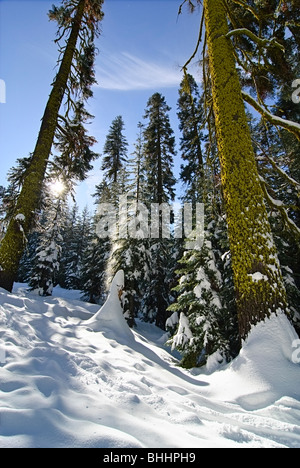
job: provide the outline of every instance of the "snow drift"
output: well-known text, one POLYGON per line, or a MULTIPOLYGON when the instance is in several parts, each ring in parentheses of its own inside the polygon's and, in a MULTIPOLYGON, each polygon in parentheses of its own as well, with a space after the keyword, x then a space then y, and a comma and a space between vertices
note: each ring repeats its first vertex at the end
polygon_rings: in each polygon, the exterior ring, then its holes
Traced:
POLYGON ((187 371, 178 367, 176 359, 159 345, 162 331, 153 326, 139 322, 136 332, 129 330, 122 315, 118 299, 119 288, 122 283, 122 272, 113 283, 110 298, 99 312, 96 306, 61 297, 40 298, 19 289, 12 295, 0 290, 0 422, 0 447, 91 447, 114 448, 147 447, 151 448, 222 447, 300 447, 300 366, 291 362, 293 332, 284 316, 261 324, 253 330, 239 357, 228 366, 210 375, 202 370, 187 371))

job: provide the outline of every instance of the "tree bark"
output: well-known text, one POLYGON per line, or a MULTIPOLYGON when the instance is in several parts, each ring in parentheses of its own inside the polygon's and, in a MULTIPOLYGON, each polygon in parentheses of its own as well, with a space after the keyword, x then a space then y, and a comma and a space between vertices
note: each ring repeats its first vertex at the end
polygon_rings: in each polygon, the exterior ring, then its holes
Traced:
POLYGON ((35 215, 37 209, 39 208, 46 168, 54 138, 59 110, 61 106, 68 80, 84 13, 85 5, 85 0, 80 0, 78 4, 77 12, 74 19, 70 36, 63 56, 62 61, 46 106, 31 164, 27 171, 23 186, 18 199, 14 213, 0 246, 0 286, 6 290, 11 291, 26 244, 26 237, 31 228, 35 215))
POLYGON ((204 0, 204 5, 209 59, 212 82, 213 99, 219 152, 222 174, 222 183, 226 207, 229 237, 236 292, 239 326, 241 339, 245 339, 253 326, 269 317, 272 313, 287 312, 287 301, 276 250, 273 240, 258 173, 243 101, 241 88, 235 62, 233 47, 231 41, 227 36, 229 31, 224 3, 222 0, 204 0))

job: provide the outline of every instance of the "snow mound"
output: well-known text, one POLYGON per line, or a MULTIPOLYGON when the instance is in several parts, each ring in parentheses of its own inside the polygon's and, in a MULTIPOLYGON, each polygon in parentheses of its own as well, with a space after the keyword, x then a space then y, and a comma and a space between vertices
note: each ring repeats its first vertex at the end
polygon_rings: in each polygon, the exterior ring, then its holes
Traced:
POLYGON ((295 365, 292 361, 292 356, 294 351, 293 344, 299 338, 284 314, 280 313, 276 317, 275 313, 270 318, 260 323, 253 328, 240 354, 228 367, 225 371, 218 373, 218 376, 211 376, 212 380, 216 378, 222 381, 222 399, 236 402, 243 408, 249 411, 267 407, 284 397, 299 399, 300 389, 300 366, 295 365))
POLYGON ((120 337, 118 338, 132 339, 133 335, 124 317, 121 302, 121 297, 124 287, 124 273, 121 269, 115 276, 112 282, 107 300, 98 313, 87 322, 87 325, 91 327, 93 331, 98 332, 106 330, 113 330, 114 335, 120 337))
POLYGON ((246 447, 300 447, 300 366, 291 362, 293 331, 284 317, 280 316, 260 325, 253 330, 240 356, 227 367, 211 375, 199 370, 187 371, 178 367, 176 359, 158 344, 163 332, 150 324, 138 323, 137 331, 131 331, 122 317, 119 293, 123 278, 120 272, 112 285, 111 293, 106 304, 98 312, 98 307, 62 297, 43 298, 27 293, 25 288, 19 288, 18 293, 10 294, 0 290, 0 447, 46 447, 129 448, 246 447))

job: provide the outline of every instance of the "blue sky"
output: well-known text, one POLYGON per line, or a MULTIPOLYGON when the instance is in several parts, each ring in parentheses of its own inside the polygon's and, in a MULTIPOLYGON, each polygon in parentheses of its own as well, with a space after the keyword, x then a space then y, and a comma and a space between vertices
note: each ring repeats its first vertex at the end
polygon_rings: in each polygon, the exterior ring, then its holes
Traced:
MULTIPOLYGON (((94 96, 89 102, 89 110, 96 117, 90 127, 90 133, 97 137, 98 143, 93 149, 101 154, 107 132, 113 119, 122 114, 125 124, 125 132, 131 152, 136 139, 138 121, 142 120, 148 99, 155 92, 161 92, 172 109, 170 115, 172 127, 176 134, 177 146, 180 138, 176 113, 179 86, 182 76, 180 69, 193 52, 198 38, 200 18, 200 11, 191 15, 185 10, 182 16, 177 15, 181 0, 106 0, 104 4, 105 17, 102 23, 102 36, 96 41, 99 52, 96 62, 96 68, 98 84, 94 89, 94 96)), ((51 87, 51 83, 55 75, 55 67, 58 54, 55 42, 56 24, 48 21, 47 12, 56 0, 0 0, 0 79, 4 80, 6 85, 6 104, 0 103, 0 185, 6 185, 6 173, 18 158, 27 156, 34 148, 39 129, 40 121, 51 87)), ((89 179, 77 189, 77 200, 81 207, 87 204, 92 205, 91 196, 95 186, 101 181, 100 162, 98 161, 89 175, 89 179)), ((200 81, 200 68, 196 66, 190 70, 200 81)), ((180 165, 180 153, 176 159, 176 176, 180 165)))

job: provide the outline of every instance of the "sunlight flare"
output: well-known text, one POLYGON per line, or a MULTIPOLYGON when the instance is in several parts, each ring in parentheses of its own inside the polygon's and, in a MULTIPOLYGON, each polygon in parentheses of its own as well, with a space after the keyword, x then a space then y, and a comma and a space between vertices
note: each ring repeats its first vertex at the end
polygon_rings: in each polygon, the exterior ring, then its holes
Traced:
POLYGON ((65 184, 60 180, 58 179, 56 180, 54 180, 50 185, 50 190, 52 194, 56 197, 58 197, 62 195, 66 188, 65 184))

